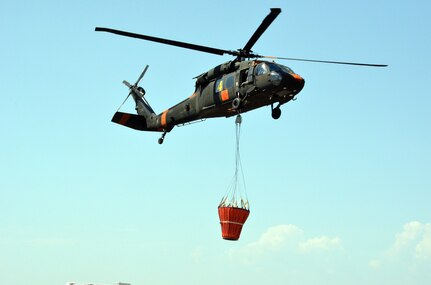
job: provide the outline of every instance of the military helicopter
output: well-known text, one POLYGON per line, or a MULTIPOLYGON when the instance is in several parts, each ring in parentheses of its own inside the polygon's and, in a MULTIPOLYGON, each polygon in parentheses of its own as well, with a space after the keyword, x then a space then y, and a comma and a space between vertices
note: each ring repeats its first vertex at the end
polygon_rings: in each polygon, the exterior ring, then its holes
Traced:
POLYGON ((292 58, 265 56, 254 53, 251 49, 261 36, 281 12, 281 8, 271 8, 269 13, 242 49, 234 50, 226 50, 139 34, 132 33, 108 28, 96 27, 95 31, 106 32, 128 37, 136 38, 179 47, 219 55, 231 55, 235 57, 233 60, 223 63, 196 77, 195 90, 191 96, 181 102, 157 115, 144 97, 146 91, 138 85, 148 68, 147 65, 134 85, 126 81, 122 82, 131 90, 125 100, 131 95, 135 102, 137 114, 130 114, 117 111, 111 121, 137 130, 163 132, 158 141, 159 145, 163 143, 166 133, 170 132, 175 126, 215 117, 228 117, 253 110, 264 106, 271 105, 271 114, 274 119, 278 119, 281 115, 281 105, 295 99, 295 97, 304 87, 304 79, 286 66, 270 61, 261 59, 276 59, 365 66, 382 67, 387 65, 292 58))

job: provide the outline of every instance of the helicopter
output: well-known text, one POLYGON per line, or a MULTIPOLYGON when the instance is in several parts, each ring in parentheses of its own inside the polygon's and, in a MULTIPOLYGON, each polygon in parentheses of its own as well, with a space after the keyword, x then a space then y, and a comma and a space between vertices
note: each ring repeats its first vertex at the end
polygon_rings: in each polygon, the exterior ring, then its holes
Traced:
POLYGON ((145 40, 217 55, 233 55, 234 59, 219 65, 196 77, 195 90, 191 96, 159 114, 155 113, 145 97, 145 90, 138 85, 148 69, 147 65, 134 85, 124 80, 123 82, 129 89, 129 93, 123 103, 131 96, 135 102, 137 114, 124 113, 117 111, 112 118, 112 122, 137 130, 146 131, 161 132, 162 136, 158 140, 159 145, 163 143, 165 135, 178 125, 183 125, 208 118, 223 117, 229 117, 243 113, 262 107, 270 105, 272 118, 277 119, 281 116, 281 105, 296 99, 296 95, 303 89, 305 80, 288 67, 275 62, 275 59, 313 62, 378 67, 384 67, 388 65, 348 62, 332 61, 279 57, 265 56, 254 53, 251 49, 261 36, 281 12, 281 8, 271 8, 268 14, 242 49, 232 50, 226 50, 167 39, 96 26, 95 31, 112 33, 117 35, 145 40))

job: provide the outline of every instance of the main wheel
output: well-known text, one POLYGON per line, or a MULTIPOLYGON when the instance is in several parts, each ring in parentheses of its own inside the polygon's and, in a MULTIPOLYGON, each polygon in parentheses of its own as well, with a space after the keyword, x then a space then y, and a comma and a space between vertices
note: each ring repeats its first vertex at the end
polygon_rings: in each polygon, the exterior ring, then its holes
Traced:
POLYGON ((159 138, 158 141, 159 144, 162 144, 164 140, 163 138, 159 138))
POLYGON ((272 114, 271 114, 273 119, 279 119, 281 115, 281 110, 278 106, 277 108, 272 109, 272 114))

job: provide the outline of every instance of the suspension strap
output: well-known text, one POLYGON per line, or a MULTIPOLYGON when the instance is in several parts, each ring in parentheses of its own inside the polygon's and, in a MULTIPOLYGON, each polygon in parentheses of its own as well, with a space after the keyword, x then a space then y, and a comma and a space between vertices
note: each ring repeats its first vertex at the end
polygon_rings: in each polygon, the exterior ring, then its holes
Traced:
POLYGON ((240 153, 240 143, 241 129, 242 117, 238 114, 235 121, 236 129, 236 137, 235 160, 235 169, 231 184, 221 201, 219 206, 230 206, 243 208, 248 210, 249 206, 244 175, 242 168, 240 153))

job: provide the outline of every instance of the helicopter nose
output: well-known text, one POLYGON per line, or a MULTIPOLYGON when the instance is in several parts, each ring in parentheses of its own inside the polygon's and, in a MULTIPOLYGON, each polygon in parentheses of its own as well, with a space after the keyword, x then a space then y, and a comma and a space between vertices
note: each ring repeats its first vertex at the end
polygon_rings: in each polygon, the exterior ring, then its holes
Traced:
POLYGON ((293 84, 294 88, 293 89, 298 93, 303 89, 305 82, 305 81, 300 75, 293 73, 291 75, 293 79, 293 84))

